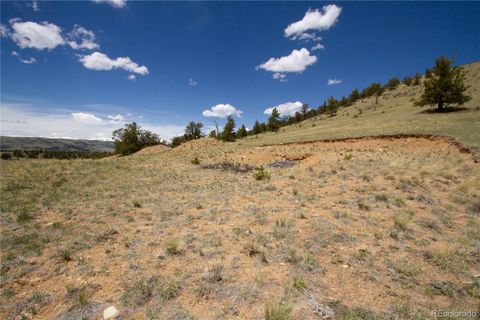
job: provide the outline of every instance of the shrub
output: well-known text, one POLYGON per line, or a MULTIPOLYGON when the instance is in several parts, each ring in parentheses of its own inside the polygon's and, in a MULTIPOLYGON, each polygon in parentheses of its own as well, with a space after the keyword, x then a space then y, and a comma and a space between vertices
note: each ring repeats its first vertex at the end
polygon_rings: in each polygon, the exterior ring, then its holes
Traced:
POLYGON ((269 172, 264 169, 263 166, 261 168, 257 170, 257 171, 254 175, 256 180, 266 180, 270 179, 271 176, 269 172))
POLYGON ((11 160, 12 158, 12 154, 7 152, 3 152, 5 153, 1 153, 1 159, 6 160, 11 160))
POLYGON ((200 164, 200 160, 197 158, 199 157, 195 157, 195 158, 191 160, 191 163, 195 165, 199 165, 200 164))
POLYGON ((167 241, 165 245, 165 250, 167 254, 172 255, 178 255, 181 253, 180 248, 180 244, 178 240, 176 239, 171 239, 167 241))
POLYGON ((403 231, 407 231, 409 223, 410 223, 411 217, 409 214, 402 212, 403 213, 399 213, 394 216, 394 223, 395 227, 403 231))

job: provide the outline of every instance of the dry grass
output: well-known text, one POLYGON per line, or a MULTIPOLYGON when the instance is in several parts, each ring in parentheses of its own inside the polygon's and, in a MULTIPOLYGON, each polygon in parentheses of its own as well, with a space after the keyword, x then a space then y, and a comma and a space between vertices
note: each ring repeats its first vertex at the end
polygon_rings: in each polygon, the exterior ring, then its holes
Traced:
POLYGON ((358 106, 364 110, 355 120, 343 110, 334 118, 308 121, 300 127, 285 128, 285 132, 251 137, 231 144, 201 140, 172 150, 99 160, 29 160, 1 162, 1 224, 0 253, 1 299, 0 318, 28 317, 34 311, 40 320, 99 311, 104 302, 116 304, 125 319, 153 318, 157 315, 173 319, 317 319, 319 314, 335 312, 339 319, 378 318, 419 319, 429 317, 431 309, 449 309, 476 310, 478 302, 477 274, 479 269, 480 217, 478 213, 480 170, 471 157, 444 141, 419 138, 385 139, 265 146, 261 144, 359 135, 414 132, 451 134, 472 147, 479 146, 478 131, 472 129, 475 122, 479 124, 478 93, 467 107, 467 111, 449 114, 418 114, 420 110, 401 103, 411 98, 402 87, 373 107, 368 100, 358 106), (74 288, 89 288, 88 299, 72 299, 65 295, 66 282, 74 288), (268 179, 257 180, 253 168, 268 168, 268 179), (190 163, 197 157, 202 166, 190 163))

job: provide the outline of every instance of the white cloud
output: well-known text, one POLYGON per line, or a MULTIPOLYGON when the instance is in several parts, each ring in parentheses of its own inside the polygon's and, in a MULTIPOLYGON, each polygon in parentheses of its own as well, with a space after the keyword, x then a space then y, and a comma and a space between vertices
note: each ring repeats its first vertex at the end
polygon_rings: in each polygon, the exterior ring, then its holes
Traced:
POLYGON ((81 112, 77 112, 79 113, 71 113, 71 115, 75 121, 85 124, 98 124, 102 123, 102 119, 92 114, 81 112))
POLYGON ((79 25, 75 25, 73 30, 68 34, 68 44, 71 48, 76 49, 85 49, 92 50, 100 47, 95 41, 95 36, 94 32, 88 30, 79 25))
POLYGON ((342 82, 342 80, 340 79, 328 79, 327 85, 334 85, 341 84, 342 82))
POLYGON ((281 73, 275 73, 272 75, 273 79, 278 79, 282 81, 283 80, 286 78, 286 75, 281 73))
POLYGON ((299 49, 301 50, 294 49, 288 56, 284 56, 279 58, 271 58, 266 62, 256 67, 257 70, 262 69, 274 73, 273 76, 276 79, 283 79, 284 77, 279 75, 288 72, 292 72, 301 73, 305 70, 307 66, 314 64, 317 60, 317 57, 309 54, 311 53, 305 48, 299 49))
POLYGON ((15 51, 12 51, 11 54, 13 56, 19 56, 19 53, 15 51))
POLYGON ((198 83, 192 79, 190 77, 189 81, 189 85, 192 86, 196 86, 198 83))
POLYGON ((25 64, 31 64, 36 63, 36 59, 32 57, 28 59, 25 59, 19 58, 19 61, 25 64))
POLYGON ((218 104, 208 109, 203 111, 202 115, 205 117, 215 117, 224 118, 231 115, 235 115, 240 118, 243 111, 241 111, 237 109, 233 106, 229 104, 218 104))
POLYGON ((128 75, 127 79, 133 81, 137 80, 136 79, 136 76, 133 74, 129 74, 131 75, 128 75))
POLYGON ((322 43, 318 43, 310 49, 312 50, 310 51, 314 51, 326 48, 323 46, 325 45, 320 44, 322 43))
POLYGON ((298 101, 296 102, 289 102, 281 104, 265 109, 264 114, 270 115, 272 112, 275 107, 281 116, 291 116, 295 115, 296 112, 300 111, 303 104, 304 103, 302 103, 298 101))
POLYGON ((0 37, 5 37, 9 36, 9 31, 7 27, 5 25, 1 24, 0 25, 0 37))
POLYGON ((303 33, 301 34, 294 39, 297 40, 302 40, 307 42, 310 41, 321 41, 322 39, 323 38, 319 36, 314 33, 303 33))
POLYGON ((38 12, 36 11, 40 11, 40 9, 37 1, 33 0, 31 5, 33 10, 33 11, 38 12))
POLYGON ((287 27, 284 31, 285 37, 290 37, 293 39, 297 39, 309 30, 316 31, 328 30, 330 28, 335 24, 342 10, 343 9, 333 4, 322 7, 323 13, 320 9, 312 10, 308 10, 302 20, 293 23, 287 26, 287 27))
POLYGON ((107 118, 113 121, 123 121, 126 119, 120 114, 114 116, 110 115, 107 118))
POLYGON ((145 75, 149 73, 146 66, 140 66, 136 63, 132 61, 129 57, 119 57, 115 59, 111 59, 106 55, 102 53, 98 52, 93 52, 92 54, 83 56, 79 59, 86 68, 94 70, 104 70, 121 69, 125 70, 129 72, 136 73, 141 75, 145 75))
POLYGON ((12 28, 11 39, 16 42, 16 44, 22 48, 34 48, 38 50, 48 49, 50 50, 60 45, 64 45, 64 40, 61 34, 62 29, 55 24, 46 22, 37 23, 29 21, 23 22, 18 19, 12 19, 10 22, 12 28))
POLYGON ((99 3, 107 3, 117 8, 121 8, 126 6, 126 0, 93 0, 94 2, 99 3))
MULTIPOLYGON (((41 114, 31 111, 37 109, 41 109, 41 106, 37 106, 15 103, 2 103, 0 110, 1 117, 0 135, 11 136, 22 136, 39 137, 56 138, 65 137, 77 139, 111 140, 113 131, 123 126, 125 122, 121 121, 95 121, 91 122, 87 125, 74 118, 71 113, 61 114, 41 114)), ((140 123, 142 128, 158 134, 162 139, 170 139, 175 136, 183 134, 185 125, 163 124, 140 123)), ((96 118, 100 118, 94 115, 91 115, 96 118)))

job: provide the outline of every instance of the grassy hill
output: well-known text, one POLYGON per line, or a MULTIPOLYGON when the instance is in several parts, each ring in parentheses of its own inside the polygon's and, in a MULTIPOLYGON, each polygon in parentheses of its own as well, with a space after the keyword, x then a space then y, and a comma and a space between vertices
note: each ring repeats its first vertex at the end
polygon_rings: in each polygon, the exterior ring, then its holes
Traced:
POLYGON ((450 136, 479 152, 479 63, 467 65, 470 100, 463 111, 443 114, 427 113, 412 104, 422 89, 402 86, 383 95, 377 105, 371 98, 339 111, 335 117, 318 117, 269 133, 227 143, 212 139, 190 141, 172 149, 161 146, 150 147, 132 156, 106 158, 99 160, 0 160, 1 201, 0 206, 0 319, 100 319, 104 309, 113 305, 120 313, 119 319, 306 319, 432 319, 432 310, 479 311, 480 285, 480 165, 448 141, 422 138, 370 139, 329 142, 305 142, 325 139, 396 134, 436 134, 450 136))
POLYGON ((412 87, 402 84, 396 89, 392 91, 386 91, 379 99, 376 105, 374 96, 357 102, 353 105, 339 110, 336 116, 332 117, 325 115, 316 117, 297 124, 284 127, 277 133, 268 133, 242 139, 239 143, 253 146, 260 145, 342 138, 369 136, 404 134, 428 134, 452 137, 462 144, 470 148, 478 156, 480 152, 480 61, 463 66, 467 72, 466 83, 470 88, 466 91, 473 99, 464 105, 465 110, 447 113, 428 113, 429 107, 418 107, 413 105, 423 92, 423 86, 412 87))
POLYGON ((37 137, 16 137, 0 136, 0 151, 23 150, 36 150, 38 149, 56 151, 69 151, 92 152, 96 151, 103 152, 112 152, 114 149, 114 144, 110 141, 88 140, 58 139, 53 139, 37 137))

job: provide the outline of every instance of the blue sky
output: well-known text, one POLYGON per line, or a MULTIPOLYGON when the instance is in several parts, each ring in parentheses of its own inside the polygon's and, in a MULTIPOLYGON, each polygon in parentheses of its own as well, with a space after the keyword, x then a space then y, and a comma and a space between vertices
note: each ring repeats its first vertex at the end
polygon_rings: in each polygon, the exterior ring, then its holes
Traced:
POLYGON ((362 88, 374 81, 384 82, 395 75, 401 77, 423 71, 440 55, 455 57, 457 65, 477 61, 480 56, 480 4, 476 2, 194 2, 114 1, 24 1, 1 1, 1 135, 110 139, 112 130, 134 120, 165 138, 182 133, 185 124, 192 120, 204 122, 207 131, 215 120, 223 124, 226 115, 233 114, 239 126, 242 122, 249 128, 257 118, 263 122, 268 116, 265 111, 274 106, 281 106, 285 114, 295 111, 301 101, 315 108, 331 95, 340 98, 355 88, 362 88))

